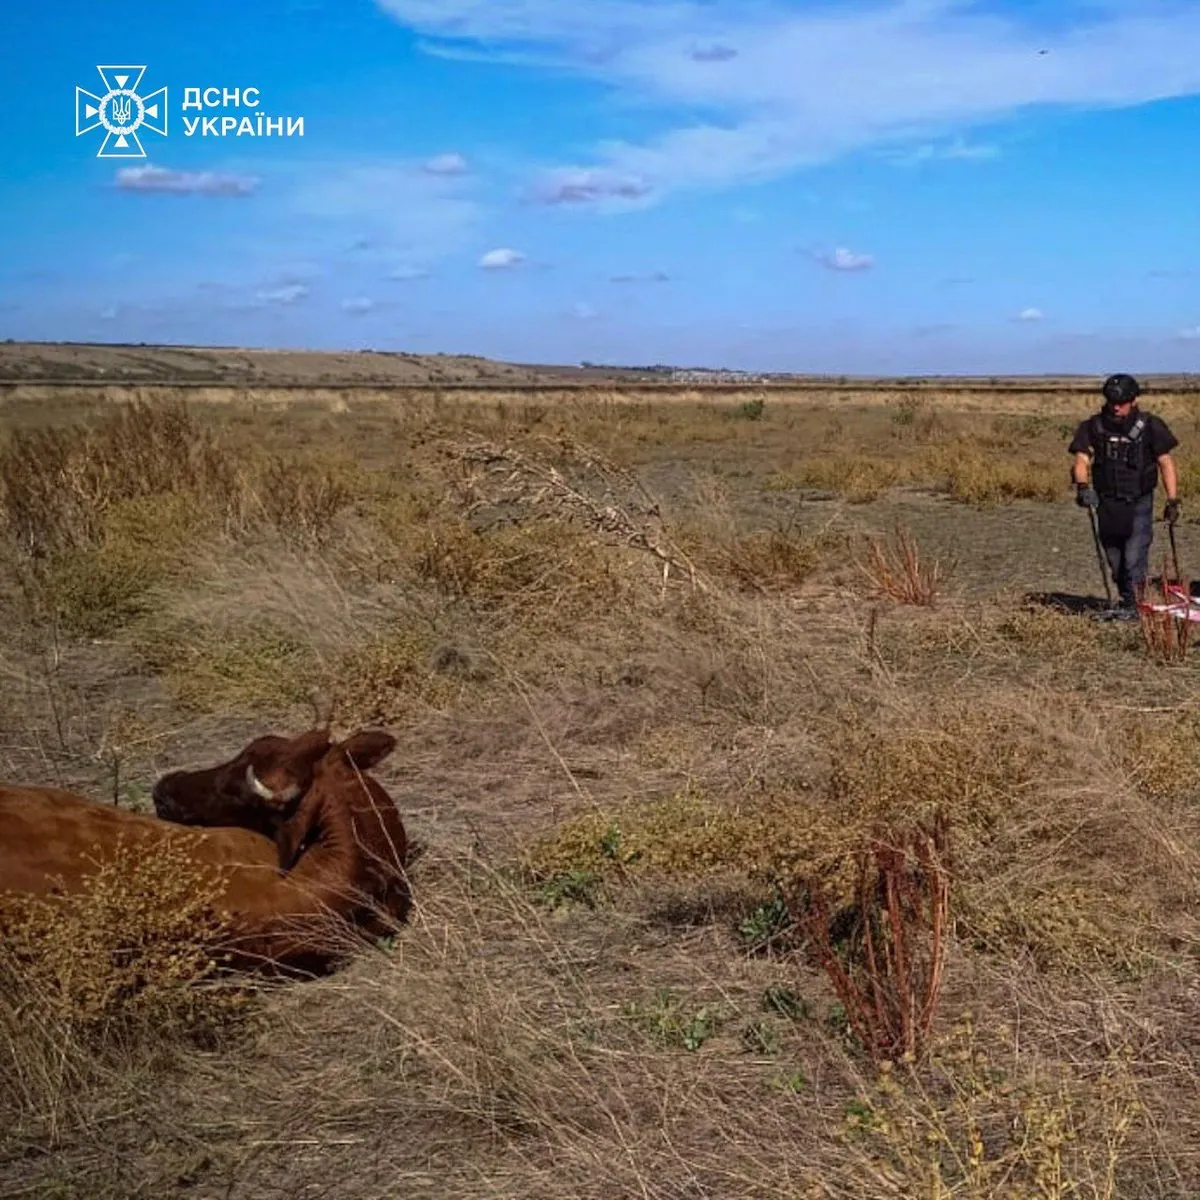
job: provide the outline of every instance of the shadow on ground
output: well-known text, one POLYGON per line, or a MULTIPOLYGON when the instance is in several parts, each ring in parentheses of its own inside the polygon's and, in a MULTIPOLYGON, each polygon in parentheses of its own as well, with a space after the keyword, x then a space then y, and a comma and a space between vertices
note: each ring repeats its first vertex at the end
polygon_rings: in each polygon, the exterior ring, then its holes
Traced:
POLYGON ((1030 592, 1023 595, 1024 602, 1029 605, 1046 607, 1070 614, 1092 614, 1106 611, 1110 606, 1108 601, 1103 597, 1085 596, 1069 593, 1053 591, 1049 592, 1030 592))

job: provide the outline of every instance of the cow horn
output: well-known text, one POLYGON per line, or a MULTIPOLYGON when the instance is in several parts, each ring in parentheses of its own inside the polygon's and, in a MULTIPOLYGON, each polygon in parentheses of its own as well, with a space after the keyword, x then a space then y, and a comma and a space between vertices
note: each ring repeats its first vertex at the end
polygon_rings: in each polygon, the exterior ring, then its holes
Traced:
POLYGON ((257 778, 252 765, 248 765, 246 769, 246 783, 258 796, 266 800, 275 801, 277 798, 271 790, 257 778))

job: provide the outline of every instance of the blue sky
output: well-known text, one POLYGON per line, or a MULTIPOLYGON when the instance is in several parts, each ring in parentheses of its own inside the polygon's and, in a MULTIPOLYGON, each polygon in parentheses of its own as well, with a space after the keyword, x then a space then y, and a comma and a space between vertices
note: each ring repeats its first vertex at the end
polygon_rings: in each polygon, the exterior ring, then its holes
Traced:
POLYGON ((1200 4, 1195 0, 439 0, 213 0, 203 6, 129 0, 118 8, 73 0, 40 6, 21 0, 0 12, 6 71, 6 167, 0 183, 0 337, 438 351, 546 362, 672 363, 843 373, 1200 370, 1200 4), (103 130, 75 136, 75 86, 103 94, 97 64, 146 64, 140 95, 168 87, 168 136, 141 131, 146 159, 98 159, 103 130), (184 88, 258 88, 257 109, 206 109, 203 115, 304 117, 304 137, 185 136, 184 88))

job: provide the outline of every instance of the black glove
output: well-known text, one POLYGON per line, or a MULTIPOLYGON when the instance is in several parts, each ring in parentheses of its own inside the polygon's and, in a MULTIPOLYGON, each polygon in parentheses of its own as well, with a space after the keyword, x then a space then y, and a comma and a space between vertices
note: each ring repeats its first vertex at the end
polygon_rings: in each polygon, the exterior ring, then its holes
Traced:
POLYGON ((1168 499, 1164 507, 1163 518, 1168 524, 1174 526, 1178 520, 1180 512, 1180 501, 1176 498, 1168 499))
POLYGON ((1094 488, 1086 484, 1077 484, 1077 491, 1076 502, 1078 506, 1093 509, 1098 508, 1099 502, 1098 496, 1094 488))

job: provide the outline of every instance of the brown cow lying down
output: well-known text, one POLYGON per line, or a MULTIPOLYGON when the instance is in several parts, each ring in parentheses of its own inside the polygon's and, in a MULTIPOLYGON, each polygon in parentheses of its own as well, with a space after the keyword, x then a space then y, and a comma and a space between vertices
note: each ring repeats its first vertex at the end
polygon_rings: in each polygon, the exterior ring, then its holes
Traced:
MULTIPOLYGON (((356 934, 377 937, 391 932, 408 917, 411 901, 405 870, 407 842, 394 802, 367 772, 395 748, 395 739, 384 732, 361 731, 327 749, 312 765, 312 782, 278 847, 253 830, 226 827, 191 829, 152 817, 106 806, 58 789, 0 787, 0 890, 35 896, 70 896, 122 841, 152 847, 171 839, 182 839, 192 860, 212 867, 221 884, 217 909, 229 919, 218 950, 227 964, 240 970, 270 969, 292 974, 321 974, 333 969, 348 952, 356 934), (284 878, 279 871, 281 849, 291 870, 284 878)), ((172 786, 182 792, 190 777, 182 774, 172 786)))
POLYGON ((204 770, 176 771, 161 778, 152 790, 157 816, 179 824, 206 826, 235 826, 253 830, 275 840, 285 819, 294 813, 301 797, 312 784, 315 765, 332 746, 328 728, 316 728, 291 739, 271 734, 254 739, 230 761, 204 770))

